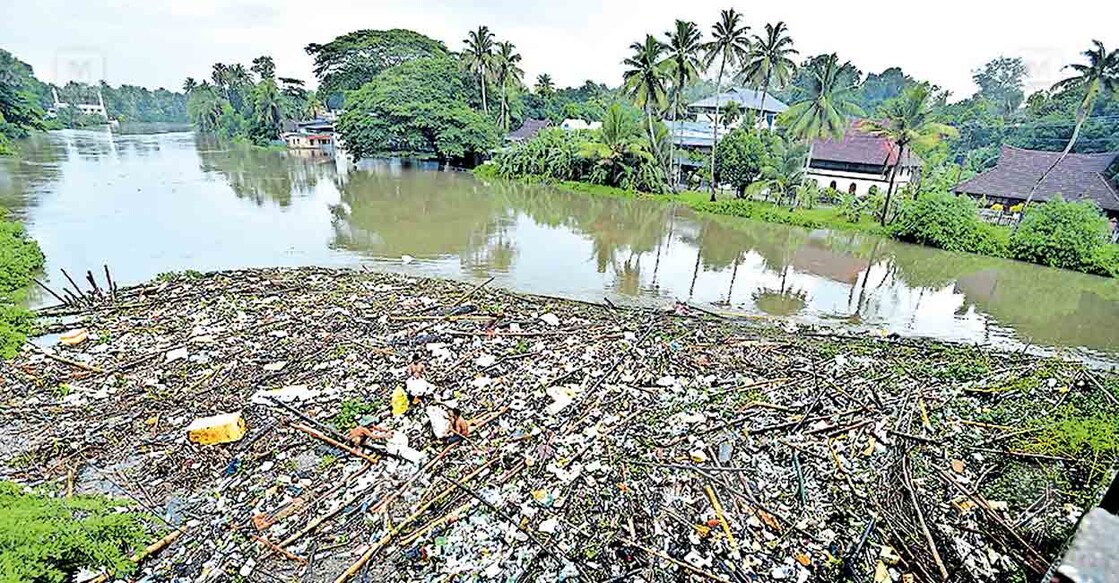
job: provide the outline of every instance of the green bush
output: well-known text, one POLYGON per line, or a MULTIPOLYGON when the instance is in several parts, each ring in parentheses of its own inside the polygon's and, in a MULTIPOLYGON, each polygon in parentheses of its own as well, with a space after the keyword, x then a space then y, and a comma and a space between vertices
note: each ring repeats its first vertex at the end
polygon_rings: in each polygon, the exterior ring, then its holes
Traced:
POLYGON ((24 493, 19 486, 9 482, 0 482, 0 581, 62 582, 68 580, 80 569, 108 569, 119 576, 129 574, 135 566, 126 557, 143 543, 145 533, 136 514, 119 511, 125 503, 98 496, 77 496, 70 498, 57 498, 35 493, 24 493))
POLYGON ((34 273, 42 267, 44 258, 37 244, 27 236, 22 226, 6 219, 0 208, 0 358, 9 358, 14 355, 31 330, 33 319, 31 314, 21 306, 22 290, 30 284, 34 273))
POLYGON ((1115 278, 1119 278, 1119 245, 1115 244, 1107 244, 1099 246, 1091 256, 1089 268, 1085 271, 1115 278))
POLYGON ((957 196, 947 193, 926 193, 903 203, 896 221, 889 228, 890 234, 898 239, 952 251, 980 253, 997 256, 1006 256, 1005 239, 994 226, 984 224, 978 217, 976 202, 965 196, 957 196))
POLYGON ((582 144, 590 139, 589 132, 568 132, 558 128, 545 128, 530 140, 513 146, 499 153, 494 157, 493 164, 498 175, 508 178, 517 178, 527 176, 538 176, 557 181, 578 180, 586 171, 587 162, 579 155, 582 144))
POLYGON ((1097 251, 1107 244, 1108 224, 1097 205, 1086 201, 1069 202, 1059 197, 1040 205, 1035 205, 1028 210, 1019 227, 1010 239, 1010 250, 1014 258, 1055 267, 1080 270, 1092 270, 1097 251))

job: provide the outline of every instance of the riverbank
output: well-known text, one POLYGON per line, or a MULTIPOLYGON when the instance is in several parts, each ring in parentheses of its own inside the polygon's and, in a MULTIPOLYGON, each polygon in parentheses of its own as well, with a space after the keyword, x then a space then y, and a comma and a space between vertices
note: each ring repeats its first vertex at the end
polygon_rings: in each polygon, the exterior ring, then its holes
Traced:
POLYGON ((22 295, 25 289, 31 285, 33 275, 43 267, 44 257, 37 243, 28 237, 22 225, 7 219, 5 209, 0 208, 0 359, 13 356, 32 328, 32 315, 23 307, 22 295))
MULTIPOLYGON (((892 224, 883 227, 871 212, 865 209, 853 210, 830 206, 791 209, 786 206, 754 199, 721 198, 711 203, 709 192, 687 191, 670 194, 653 194, 630 191, 613 187, 574 181, 556 181, 532 177, 508 178, 499 176, 494 165, 486 164, 474 168, 473 175, 484 180, 514 180, 532 184, 544 184, 570 192, 609 197, 654 200, 687 206, 697 212, 715 215, 730 216, 811 229, 858 232, 946 250, 1006 259, 1023 260, 1015 255, 1010 228, 985 223, 974 217, 971 209, 961 209, 968 214, 965 221, 960 215, 943 212, 942 205, 930 205, 913 211, 907 225, 892 224)), ((1087 253, 1076 269, 1059 264, 1060 258, 1080 253, 1081 242, 1073 240, 1058 240, 1043 242, 1030 242, 1030 246, 1044 249, 1041 255, 1029 254, 1033 263, 1060 267, 1104 277, 1119 278, 1119 244, 1104 244, 1093 253, 1087 253)), ((908 216, 904 212, 900 216, 903 221, 908 216)), ((1058 230, 1068 230, 1067 225, 1058 230)))
POLYGON ((677 570, 706 578, 755 575, 762 581, 835 578, 846 567, 863 574, 886 568, 933 581, 941 563, 963 579, 1032 581, 1057 557, 1080 512, 1096 502, 1116 459, 1119 380, 1072 363, 957 345, 874 337, 849 337, 795 325, 773 326, 720 318, 680 305, 643 310, 594 305, 451 282, 361 271, 302 268, 183 274, 118 292, 88 308, 51 308, 40 313, 48 333, 85 327, 90 339, 73 346, 24 347, 14 360, 0 363, 0 406, 7 421, 0 430, 0 477, 22 483, 131 497, 171 523, 151 522, 152 541, 181 526, 185 532, 140 567, 155 578, 198 577, 204 572, 329 580, 365 572, 374 580, 420 580, 458 573, 542 581, 577 576, 596 581, 638 571, 648 580, 675 580, 677 570), (243 439, 225 445, 199 446, 184 438, 192 420, 220 413, 241 413, 248 429, 243 439), (432 434, 440 403, 458 408, 473 423, 467 440, 449 444, 432 434), (338 446, 355 424, 385 427, 394 437, 360 451, 338 446), (406 386, 420 400, 393 417, 393 393, 406 386), (280 407, 268 395, 290 400, 280 407))

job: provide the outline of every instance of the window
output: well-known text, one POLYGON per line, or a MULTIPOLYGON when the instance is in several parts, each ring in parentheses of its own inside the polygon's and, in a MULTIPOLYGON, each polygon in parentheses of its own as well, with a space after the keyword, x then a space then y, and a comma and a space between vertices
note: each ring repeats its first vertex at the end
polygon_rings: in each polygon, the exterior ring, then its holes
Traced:
POLYGON ((879 189, 877 185, 871 185, 868 191, 868 194, 872 196, 875 195, 879 193, 879 189))
POLYGON ((835 190, 837 189, 837 182, 833 180, 833 181, 830 182, 829 187, 830 189, 835 190))
POLYGON ((857 186, 856 183, 851 183, 848 189, 848 193, 854 195, 852 194, 856 194, 857 190, 857 186))

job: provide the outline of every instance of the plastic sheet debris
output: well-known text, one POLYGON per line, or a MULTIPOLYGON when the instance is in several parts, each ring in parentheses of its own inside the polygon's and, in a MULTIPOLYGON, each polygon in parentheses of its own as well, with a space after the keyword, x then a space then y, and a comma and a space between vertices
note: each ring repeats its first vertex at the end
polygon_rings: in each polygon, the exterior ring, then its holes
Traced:
POLYGON ((241 414, 237 412, 196 419, 186 428, 188 440, 203 445, 211 445, 238 441, 245 436, 246 426, 241 414))

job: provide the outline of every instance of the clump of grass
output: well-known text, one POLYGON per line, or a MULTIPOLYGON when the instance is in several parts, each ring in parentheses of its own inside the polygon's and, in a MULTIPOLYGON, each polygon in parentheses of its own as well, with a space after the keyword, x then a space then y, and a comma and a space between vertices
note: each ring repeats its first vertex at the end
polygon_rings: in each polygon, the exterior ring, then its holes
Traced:
POLYGON ((1022 441, 1020 445, 1024 451, 1047 455, 1070 457, 1086 456, 1094 459, 1114 461, 1119 455, 1119 415, 1100 412, 1086 416, 1069 416, 1060 418, 1053 423, 1046 425, 1022 441))
POLYGON ((356 426, 361 417, 386 410, 384 404, 380 401, 375 399, 369 401, 358 399, 348 399, 342 403, 338 413, 333 417, 332 422, 335 427, 342 431, 346 431, 356 426))
POLYGON ((98 496, 75 496, 71 498, 57 498, 41 493, 25 493, 16 484, 0 481, 0 581, 22 581, 59 582, 71 580, 80 569, 107 569, 119 577, 129 574, 136 566, 127 559, 131 552, 142 544, 145 534, 137 514, 118 510, 127 503, 98 496))
POLYGON ((34 274, 43 267, 44 257, 37 243, 28 236, 21 225, 7 218, 4 210, 0 208, 0 358, 12 358, 33 329, 34 317, 24 306, 24 289, 30 285, 34 274))

